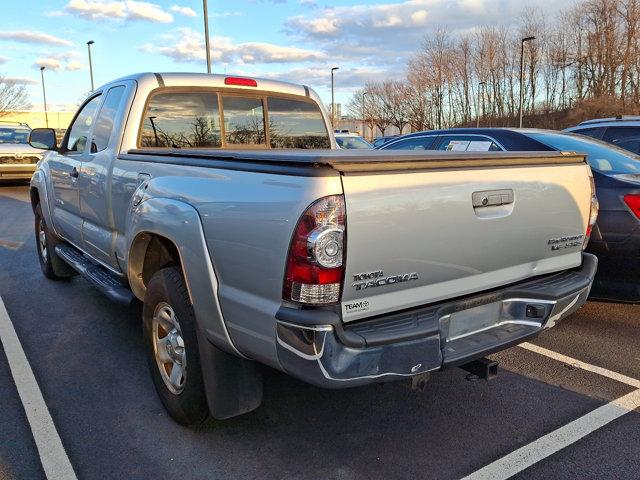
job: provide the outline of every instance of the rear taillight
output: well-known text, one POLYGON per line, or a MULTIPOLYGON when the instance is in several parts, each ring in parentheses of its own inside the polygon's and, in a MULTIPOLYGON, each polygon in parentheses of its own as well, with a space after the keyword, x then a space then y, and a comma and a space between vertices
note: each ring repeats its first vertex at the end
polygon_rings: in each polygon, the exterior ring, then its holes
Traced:
POLYGON ((596 189, 594 179, 590 171, 589 175, 591 190, 591 199, 589 220, 588 225, 586 231, 582 249, 585 250, 588 244, 592 230, 596 222, 599 210, 599 203, 596 194, 596 189))
POLYGON ((636 194, 630 194, 623 197, 625 203, 631 211, 636 217, 636 218, 640 219, 640 195, 636 194))
POLYGON ((334 195, 322 198, 311 205, 304 213, 298 222, 294 232, 289 251, 287 262, 283 295, 284 299, 306 304, 327 304, 339 302, 343 277, 343 271, 345 224, 345 204, 343 195, 334 195))

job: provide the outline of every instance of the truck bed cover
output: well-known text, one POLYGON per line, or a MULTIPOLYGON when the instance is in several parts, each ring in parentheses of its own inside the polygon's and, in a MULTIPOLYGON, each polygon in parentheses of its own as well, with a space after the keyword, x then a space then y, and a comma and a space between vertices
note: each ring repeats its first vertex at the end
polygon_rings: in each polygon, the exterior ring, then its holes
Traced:
POLYGON ((142 161, 156 161, 160 159, 167 159, 167 163, 178 163, 178 159, 194 165, 226 168, 221 163, 245 163, 265 166, 330 168, 342 173, 358 173, 382 171, 413 170, 457 168, 480 168, 584 163, 585 155, 573 152, 447 152, 423 151, 357 150, 272 150, 266 149, 244 150, 178 149, 133 149, 119 157, 142 161))

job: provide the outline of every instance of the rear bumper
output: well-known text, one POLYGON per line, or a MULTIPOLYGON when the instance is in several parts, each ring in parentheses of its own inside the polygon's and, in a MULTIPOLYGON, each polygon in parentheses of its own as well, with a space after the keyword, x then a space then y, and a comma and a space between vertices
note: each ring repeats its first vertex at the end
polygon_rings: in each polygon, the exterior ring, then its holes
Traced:
POLYGON ((581 268, 530 280, 489 292, 387 315, 344 326, 336 313, 326 310, 305 310, 283 307, 277 313, 277 346, 279 362, 286 372, 300 379, 322 387, 339 388, 395 380, 447 367, 464 364, 491 353, 505 349, 535 336, 581 307, 587 299, 597 269, 597 259, 594 255, 584 254, 581 268))

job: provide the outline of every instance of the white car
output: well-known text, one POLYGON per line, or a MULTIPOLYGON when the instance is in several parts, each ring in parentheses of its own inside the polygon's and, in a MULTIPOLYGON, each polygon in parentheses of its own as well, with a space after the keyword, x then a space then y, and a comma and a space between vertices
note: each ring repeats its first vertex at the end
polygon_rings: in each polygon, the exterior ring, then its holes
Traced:
POLYGON ((373 145, 368 142, 363 138, 355 133, 343 132, 335 132, 334 134, 336 142, 341 149, 374 149, 373 145))
POLYGON ((35 148, 28 144, 29 135, 32 130, 25 124, 17 124, 15 125, 0 125, 0 181, 15 180, 26 180, 30 179, 35 170, 37 163, 42 157, 44 150, 35 148))

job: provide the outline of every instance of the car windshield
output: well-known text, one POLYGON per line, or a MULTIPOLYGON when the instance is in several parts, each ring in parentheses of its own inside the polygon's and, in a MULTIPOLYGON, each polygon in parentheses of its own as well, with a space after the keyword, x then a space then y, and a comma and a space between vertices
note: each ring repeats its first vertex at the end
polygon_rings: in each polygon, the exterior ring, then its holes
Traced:
POLYGON ((28 143, 29 130, 22 128, 18 128, 0 127, 0 143, 5 144, 24 144, 28 143))
POLYGON ((582 135, 571 133, 527 132, 528 136, 545 144, 559 151, 572 151, 586 153, 589 165, 595 170, 604 173, 640 173, 640 156, 637 155, 608 143, 593 139, 582 135))
POLYGON ((336 141, 341 148, 348 149, 370 149, 374 147, 361 137, 355 136, 336 136, 336 141))

